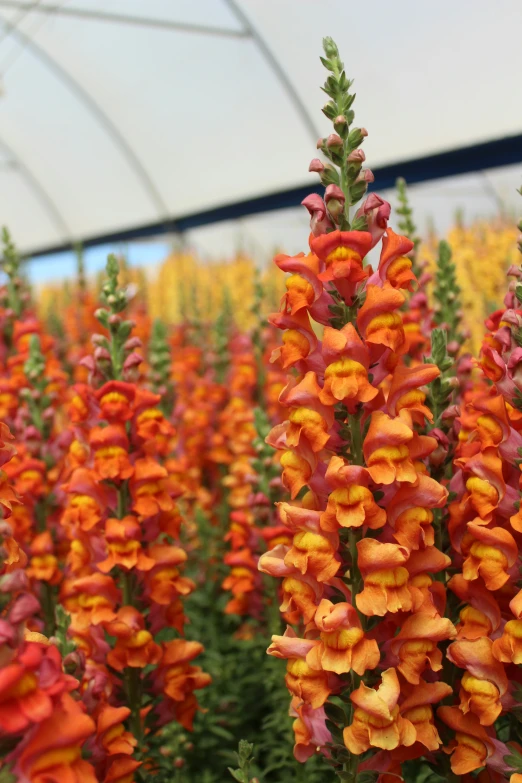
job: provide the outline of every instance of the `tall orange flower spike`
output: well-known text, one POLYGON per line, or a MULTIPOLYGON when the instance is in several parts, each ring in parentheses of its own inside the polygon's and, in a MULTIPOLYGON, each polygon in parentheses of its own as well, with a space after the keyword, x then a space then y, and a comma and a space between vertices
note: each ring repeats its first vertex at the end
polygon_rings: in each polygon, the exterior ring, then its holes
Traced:
MULTIPOLYGON (((160 409, 161 397, 144 386, 138 368, 143 361, 136 350, 142 344, 137 336, 131 336, 132 322, 123 320, 122 313, 128 303, 125 291, 118 286, 118 266, 114 259, 108 259, 108 280, 101 296, 106 307, 97 311, 97 317, 108 336, 94 335, 95 353, 84 361, 89 373, 86 383, 76 385, 72 399, 68 438, 60 489, 64 501, 59 526, 66 575, 60 587, 60 601, 70 617, 69 637, 86 658, 80 674, 82 692, 92 707, 93 693, 106 700, 94 713, 97 723, 97 736, 88 742, 98 779, 115 783, 133 780, 135 771, 143 764, 153 770, 161 760, 147 740, 162 726, 175 720, 190 730, 198 708, 194 691, 209 684, 210 678, 196 667, 186 666, 187 686, 170 701, 164 674, 168 671, 171 680, 177 668, 169 645, 188 645, 191 660, 202 652, 202 645, 183 640, 184 616, 182 598, 191 593, 196 584, 182 573, 188 554, 180 542, 181 516, 175 501, 186 488, 169 469, 168 457, 174 450, 174 428, 160 409), (150 681, 155 683, 153 693, 148 693, 150 681), (171 641, 165 644, 165 631, 171 641)), ((51 564, 47 541, 42 538, 33 557, 32 568, 52 583, 51 564)))
MULTIPOLYGON (((286 682, 292 697, 296 757, 303 761, 313 753, 311 742, 316 741, 316 752, 328 756, 342 780, 355 781, 364 770, 379 771, 383 781, 400 774, 402 761, 430 754, 430 763, 443 756, 432 705, 451 696, 454 688, 443 682, 445 649, 459 632, 447 611, 446 583, 451 562, 441 521, 450 494, 443 473, 450 443, 431 389, 442 385, 440 356, 429 362, 429 340, 412 336, 411 324, 420 329, 420 315, 413 324, 403 304, 417 285, 411 257, 413 242, 389 229, 390 205, 373 193, 354 213, 350 209, 365 189, 371 174, 362 170, 364 129, 348 129, 346 111, 354 99, 334 42, 326 38, 324 62, 330 73, 324 89, 331 99, 325 110, 336 131, 318 144, 329 163, 314 159, 311 165, 327 185, 324 198, 312 194, 303 203, 311 215, 310 256, 277 256, 276 265, 290 274, 280 313, 270 316, 271 323, 283 331, 283 348, 272 356, 289 379, 279 398, 287 417, 270 432, 266 442, 280 452, 282 482, 291 500, 278 504, 279 516, 293 537, 260 557, 259 570, 281 580, 280 611, 293 628, 273 637, 268 653, 288 660, 286 682), (380 259, 375 272, 363 259, 382 240, 380 259), (334 696, 354 705, 341 716, 334 696)), ((513 552, 502 535, 503 575, 512 567, 513 552)), ((467 557, 468 540, 462 537, 461 562, 467 557)), ((493 570, 482 560, 476 568, 493 570)))

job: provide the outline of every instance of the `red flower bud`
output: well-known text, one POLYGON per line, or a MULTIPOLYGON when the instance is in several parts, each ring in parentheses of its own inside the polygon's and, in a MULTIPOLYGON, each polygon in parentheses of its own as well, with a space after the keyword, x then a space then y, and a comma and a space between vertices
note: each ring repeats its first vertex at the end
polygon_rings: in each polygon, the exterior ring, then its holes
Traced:
POLYGON ((26 620, 33 615, 40 613, 41 610, 40 603, 36 597, 28 593, 26 593, 21 595, 17 596, 9 613, 9 619, 11 623, 16 624, 26 620))
POLYGON ((326 142, 326 146, 330 149, 337 149, 343 147, 343 142, 340 136, 336 133, 332 133, 327 137, 326 142))
POLYGON ((125 370, 135 367, 142 363, 143 359, 137 352, 132 352, 126 359, 124 363, 123 368, 125 370))
POLYGON ((310 163, 309 168, 309 172, 319 173, 323 172, 325 167, 321 160, 314 158, 310 163))
POLYGON ((362 169, 357 178, 356 182, 364 181, 368 183, 373 183, 375 179, 373 172, 369 169, 362 169))
POLYGON ((301 203, 309 211, 311 219, 310 224, 312 233, 316 236, 319 236, 325 233, 327 228, 333 228, 333 226, 326 214, 326 208, 323 199, 317 194, 309 194, 301 203))
POLYGON ((107 349, 101 347, 97 347, 94 352, 94 358, 96 362, 103 360, 111 361, 111 355, 107 349))
POLYGON ((135 336, 125 342, 124 347, 125 351, 131 351, 137 348, 142 347, 142 341, 139 337, 135 336))
POLYGON ((343 192, 340 187, 334 184, 327 185, 325 192, 325 196, 324 200, 327 206, 332 199, 340 201, 344 204, 345 200, 345 196, 343 192))
POLYGON ((86 367, 90 372, 94 371, 95 367, 95 363, 93 357, 91 356, 85 356, 79 362, 80 366, 86 367))
POLYGON ((28 584, 28 578, 24 570, 18 569, 0 578, 0 593, 18 592, 23 589, 27 588, 28 584))
POLYGON ((363 150, 359 148, 360 149, 353 150, 349 155, 347 159, 348 162, 361 163, 361 164, 367 159, 363 150))

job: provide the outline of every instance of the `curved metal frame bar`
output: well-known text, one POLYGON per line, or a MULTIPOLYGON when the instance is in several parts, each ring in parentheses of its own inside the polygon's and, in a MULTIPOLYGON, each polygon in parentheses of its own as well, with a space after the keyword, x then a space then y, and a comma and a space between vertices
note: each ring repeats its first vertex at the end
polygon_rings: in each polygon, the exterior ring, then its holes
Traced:
POLYGON ((154 206, 159 218, 167 217, 168 213, 167 206, 144 166, 124 136, 106 113, 96 102, 89 92, 66 71, 61 65, 24 33, 7 20, 0 16, 0 24, 9 30, 10 35, 18 38, 26 48, 30 50, 80 101, 97 120, 100 125, 111 138, 126 159, 129 166, 141 183, 143 189, 154 206))
POLYGON ((20 9, 28 13, 33 12, 50 15, 54 15, 102 22, 126 24, 136 26, 155 28, 204 35, 219 36, 235 38, 241 38, 248 37, 248 33, 242 30, 238 30, 172 21, 167 19, 159 19, 151 17, 141 17, 124 14, 73 7, 62 6, 56 3, 27 2, 14 0, 0 0, 0 7, 16 9, 20 9))
POLYGON ((315 145, 320 135, 306 107, 285 71, 263 38, 249 19, 239 6, 235 0, 224 0, 244 28, 250 35, 267 63, 284 89, 306 128, 315 145))

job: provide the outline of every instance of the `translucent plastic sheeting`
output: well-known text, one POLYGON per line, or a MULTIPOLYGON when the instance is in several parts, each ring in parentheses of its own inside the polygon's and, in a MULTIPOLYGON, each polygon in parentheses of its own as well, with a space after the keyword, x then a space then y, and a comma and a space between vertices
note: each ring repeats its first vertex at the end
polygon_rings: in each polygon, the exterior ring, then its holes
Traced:
POLYGON ((0 164, 0 218, 12 226, 23 251, 148 224, 303 183, 317 136, 330 130, 320 111, 325 96, 318 90, 325 76, 318 59, 323 35, 335 36, 357 90, 356 121, 370 130, 365 145, 369 165, 378 165, 521 131, 519 104, 513 100, 519 76, 514 65, 522 19, 520 0, 498 0, 493 9, 488 0, 477 0, 472 4, 441 0, 436 6, 405 0, 371 5, 340 0, 161 0, 0 0, 0 149, 8 151, 9 166, 0 164))

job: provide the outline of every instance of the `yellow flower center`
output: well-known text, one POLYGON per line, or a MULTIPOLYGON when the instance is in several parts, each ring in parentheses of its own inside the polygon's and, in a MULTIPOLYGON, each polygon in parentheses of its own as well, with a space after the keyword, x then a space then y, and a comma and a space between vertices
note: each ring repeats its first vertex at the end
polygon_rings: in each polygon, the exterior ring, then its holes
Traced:
POLYGON ((400 649, 400 657, 404 659, 409 656, 419 656, 424 654, 433 650, 436 645, 433 641, 429 640, 416 639, 414 640, 409 640, 403 643, 400 649))
POLYGON ((375 450, 369 457, 368 462, 369 466, 381 461, 384 461, 393 463, 402 461, 409 458, 409 451, 407 445, 403 444, 396 446, 384 446, 375 450))
POLYGON ((475 557, 482 560, 492 560, 499 563, 504 569, 507 565, 507 558, 501 551, 491 546, 476 540, 471 544, 470 553, 475 557))
POLYGON ((422 526, 426 526, 430 525, 434 517, 432 511, 429 509, 421 507, 411 507, 413 508, 407 509, 400 514, 396 521, 396 525, 410 522, 418 524, 422 526))
POLYGON ((91 497, 87 495, 75 495, 70 501, 70 506, 76 508, 87 508, 97 509, 97 504, 95 500, 91 497))
POLYGON ((40 755, 31 768, 31 775, 33 776, 37 773, 42 772, 47 769, 58 766, 71 765, 81 757, 81 749, 77 746, 65 747, 49 751, 40 755))
POLYGON ((498 501, 499 496, 497 490, 491 485, 489 481, 480 478, 476 476, 472 476, 466 480, 466 489, 472 494, 478 497, 479 502, 489 503, 495 506, 498 501))
POLYGON ((294 537, 293 542, 293 546, 300 551, 324 553, 331 551, 331 546, 327 538, 319 534, 307 531, 300 531, 294 537))
POLYGON ((312 286, 305 278, 298 274, 295 273, 288 276, 285 281, 286 288, 289 293, 295 293, 302 297, 310 304, 314 301, 314 290, 312 286))
POLYGON ((397 414, 402 409, 406 408, 407 409, 423 404, 426 398, 426 394, 419 389, 412 389, 407 392, 398 399, 396 403, 396 408, 397 414))
POLYGON ((124 641, 125 646, 133 649, 146 646, 152 639, 152 636, 150 632, 144 629, 141 629, 132 635, 131 638, 124 641))
POLYGON ((405 256, 400 256, 391 262, 388 267, 386 275, 387 279, 392 281, 396 278, 402 273, 410 270, 412 266, 412 262, 411 259, 405 256))
POLYGON ((330 265, 333 261, 344 260, 355 260, 359 264, 363 263, 360 254, 354 250, 346 246, 340 245, 328 254, 326 258, 326 266, 330 265))
POLYGON ((112 391, 102 396, 100 403, 101 406, 108 405, 120 404, 129 405, 129 401, 125 395, 116 391, 112 391))
POLYGON ((409 710, 403 713, 403 717, 405 718, 414 724, 419 724, 429 722, 431 722, 433 715, 432 708, 427 705, 420 705, 409 710))
POLYGON ((462 688, 468 693, 472 695, 476 695, 483 698, 486 697, 489 699, 497 699, 499 694, 498 688, 493 683, 488 680, 480 679, 472 675, 466 670, 461 680, 462 688))
POLYGON ((406 568, 401 566, 391 569, 378 570, 368 575, 365 580, 365 584, 382 587, 386 589, 402 587, 408 583, 409 574, 406 568))
POLYGON ((368 336, 382 329, 395 330, 402 330, 402 319, 399 313, 391 312, 386 312, 378 315, 371 320, 366 329, 366 335, 368 336))
POLYGON ((12 699, 22 699, 36 690, 38 686, 38 680, 35 674, 27 672, 22 675, 22 677, 2 694, 1 702, 5 702, 12 699))
POLYGON ((105 446, 100 448, 96 450, 95 455, 96 459, 108 459, 120 456, 126 454, 126 452, 124 448, 120 446, 105 446))
POLYGON ((342 358, 328 365, 325 371, 325 378, 336 377, 350 377, 354 375, 366 378, 367 374, 363 365, 356 361, 347 357, 342 357, 342 358))
POLYGON ((522 639, 522 620, 511 620, 506 623, 505 628, 505 633, 511 636, 516 639, 522 639))
POLYGON ((341 629, 329 632, 321 632, 320 637, 325 646, 338 650, 346 650, 354 647, 363 639, 364 635, 363 631, 356 627, 349 629, 341 629))
POLYGON ((494 442, 499 443, 502 439, 503 435, 502 428, 494 417, 487 414, 482 414, 477 420, 477 427, 485 432, 494 442))

